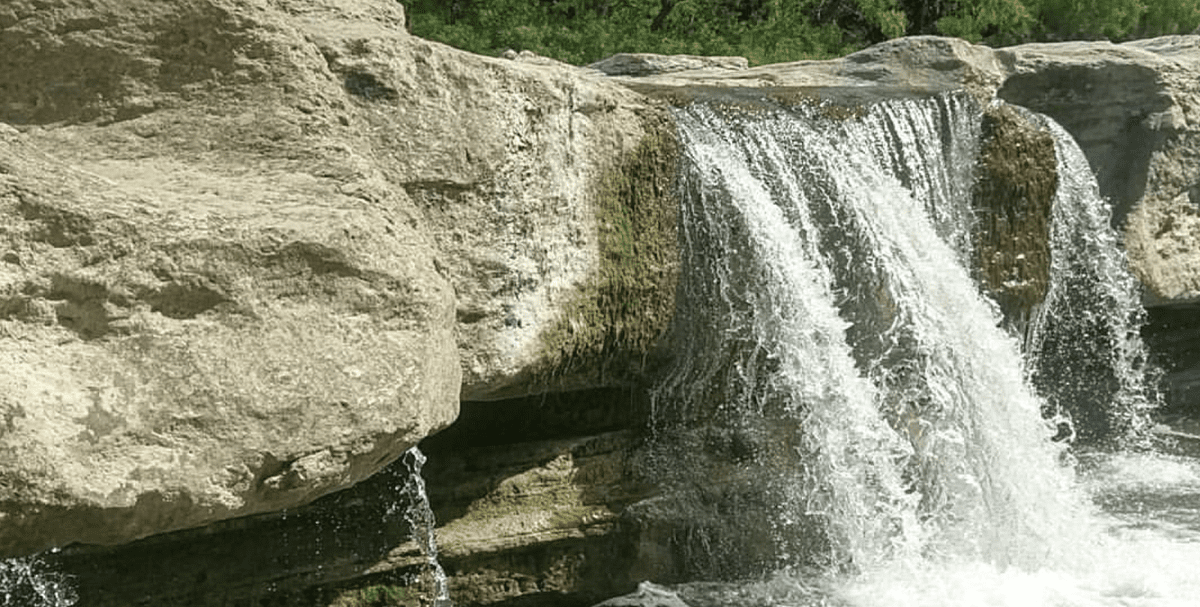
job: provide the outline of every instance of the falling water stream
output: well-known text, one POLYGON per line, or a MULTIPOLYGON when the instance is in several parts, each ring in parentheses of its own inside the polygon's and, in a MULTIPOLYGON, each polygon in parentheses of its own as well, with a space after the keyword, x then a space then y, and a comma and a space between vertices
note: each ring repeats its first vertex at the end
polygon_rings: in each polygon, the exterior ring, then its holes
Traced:
MULTIPOLYGON (((693 456, 695 444, 677 444, 675 461, 702 471, 669 473, 681 489, 708 483, 740 496, 753 486, 764 498, 754 503, 771 522, 770 553, 709 534, 696 550, 746 550, 766 581, 690 592, 692 602, 717 605, 1180 605, 1200 603, 1200 575, 1191 570, 1200 552, 1200 463, 1186 457, 1143 451, 1086 450, 1050 440, 1056 431, 1042 411, 1062 411, 1049 403, 1116 411, 1118 444, 1138 443, 1151 401, 1145 384, 1137 296, 1086 163, 1071 138, 1048 118, 1033 119, 1055 137, 1060 177, 1053 215, 1050 290, 1027 335, 1010 334, 968 270, 972 240, 971 186, 979 147, 981 108, 966 95, 880 103, 856 115, 830 116, 825 108, 747 102, 694 104, 676 112, 686 157, 682 180, 684 268, 676 336, 679 362, 655 393, 656 424, 674 428, 661 442, 687 443, 679 436, 729 436, 740 471, 734 476, 693 456), (1073 348, 1046 346, 1071 341, 1073 348)), ((702 574, 718 579, 755 577, 719 558, 702 574)))
MULTIPOLYGON (((655 449, 649 456, 667 490, 659 510, 681 519, 682 564, 691 578, 721 582, 674 587, 694 607, 851 605, 864 607, 1103 606, 1169 607, 1200 604, 1200 460, 1145 438, 1153 396, 1147 388, 1139 299, 1088 166, 1073 140, 1051 119, 1027 116, 1055 139, 1059 179, 1052 213, 1050 278, 1046 297, 1021 335, 1005 329, 997 305, 982 295, 971 270, 975 221, 970 202, 980 147, 982 107, 967 95, 884 102, 853 112, 759 102, 698 103, 675 110, 685 157, 680 177, 682 273, 673 341, 676 362, 653 392, 655 449), (1063 412, 1103 412, 1103 431, 1117 440, 1072 445, 1052 440, 1063 412)), ((64 607, 77 601, 69 581, 36 557, 0 561, 0 605, 64 607)), ((426 458, 415 448, 403 456, 409 474, 398 490, 406 519, 428 563, 436 606, 451 604, 420 468, 426 458)))
MULTIPOLYGON (((430 504, 421 470, 426 461, 426 456, 414 445, 401 458, 408 472, 404 484, 400 489, 400 496, 407 505, 402 514, 409 524, 420 549, 427 561, 432 582, 433 590, 432 607, 452 607, 447 577, 438 559, 438 551, 435 533, 436 520, 430 504)), ((396 511, 388 514, 396 515, 396 511)))

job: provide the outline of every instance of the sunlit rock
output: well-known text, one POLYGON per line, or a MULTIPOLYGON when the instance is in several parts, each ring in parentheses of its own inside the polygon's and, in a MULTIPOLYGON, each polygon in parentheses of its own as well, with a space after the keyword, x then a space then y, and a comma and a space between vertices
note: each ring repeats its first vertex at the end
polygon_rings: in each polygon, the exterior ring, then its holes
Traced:
POLYGON ((672 141, 664 112, 629 90, 577 68, 476 56, 407 35, 403 6, 391 1, 249 2, 20 2, 0 8, 0 243, 0 538, 0 554, 17 554, 75 542, 111 544, 233 517, 297 506, 362 480, 456 417, 460 397, 483 399, 562 388, 620 384, 639 369, 673 309, 675 207, 671 201, 672 141))

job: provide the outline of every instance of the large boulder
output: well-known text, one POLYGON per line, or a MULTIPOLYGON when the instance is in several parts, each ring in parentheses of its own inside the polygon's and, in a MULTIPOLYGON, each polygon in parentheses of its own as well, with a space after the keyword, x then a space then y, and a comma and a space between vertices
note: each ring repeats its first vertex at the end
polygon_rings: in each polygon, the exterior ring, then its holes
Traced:
MULTIPOLYGON (((1197 201, 1195 36, 1125 44, 1077 43, 992 49, 948 38, 920 37, 891 41, 837 60, 745 68, 742 61, 636 55, 579 69, 522 51, 500 59, 476 56, 408 35, 403 7, 391 0, 11 0, 0 11, 0 556, 75 542, 115 544, 155 533, 304 504, 363 479, 454 419, 463 399, 481 436, 445 433, 432 442, 430 493, 444 523, 444 556, 481 603, 523 594, 532 575, 543 588, 613 590, 646 566, 671 566, 672 528, 645 531, 629 504, 664 504, 633 467, 645 393, 629 384, 655 364, 659 338, 671 319, 677 261, 674 200, 675 143, 667 110, 653 96, 678 102, 717 94, 830 104, 835 114, 878 99, 967 90, 983 101, 998 96, 1053 115, 1079 138, 1128 232, 1130 255, 1156 302, 1188 301, 1200 294, 1200 262, 1191 263, 1197 201), (542 422, 560 408, 566 421, 545 432, 507 425, 542 422)), ((417 552, 376 543, 327 569, 318 550, 290 580, 326 583, 413 565, 417 552)), ((157 552, 135 544, 122 548, 143 562, 196 546, 258 542, 275 528, 242 534, 261 519, 244 518, 162 540, 157 552)), ((996 205, 1012 205, 1005 173, 984 185, 996 205)), ((76 546, 72 558, 102 560, 120 550, 76 546)), ((1026 160, 999 144, 993 155, 1018 168, 1026 160)), ((194 587, 202 595, 209 578, 181 565, 194 587)), ((256 570, 253 586, 284 577, 256 570)), ((1019 307, 1036 294, 1012 293, 1019 307)))
POLYGON ((674 212, 667 200, 672 146, 663 114, 626 89, 554 62, 479 57, 407 35, 403 7, 389 0, 13 1, 0 9, 0 556, 75 542, 112 543, 257 512, 293 507, 360 481, 456 418, 460 397, 483 399, 531 391, 530 380, 582 386, 620 383, 620 348, 648 349, 670 316, 674 212), (646 202, 636 209, 627 202, 635 190, 646 202))
POLYGON ((1147 305, 1182 303, 1200 299, 1200 250, 1196 246, 1196 230, 1200 229, 1196 209, 1200 202, 1200 166, 1195 151, 1200 148, 1200 36, 1174 36, 1116 44, 1105 42, 1079 42, 1023 45, 1002 50, 1010 74, 997 94, 1003 99, 1049 115, 1065 127, 1078 142, 1096 174, 1102 194, 1112 202, 1114 227, 1125 230, 1125 244, 1133 269, 1146 287, 1147 305))
POLYGON ((801 101, 832 102, 839 104, 858 104, 905 96, 924 96, 941 92, 967 90, 981 99, 990 99, 1004 78, 1005 68, 997 51, 959 39, 930 36, 918 36, 889 41, 840 58, 829 60, 806 60, 740 69, 729 61, 710 62, 692 69, 678 70, 685 63, 664 59, 655 61, 645 55, 616 56, 621 61, 605 60, 591 66, 635 90, 679 102, 718 96, 737 96, 747 98, 766 96, 785 103, 801 101))
POLYGON ((459 375, 453 341, 453 293, 435 269, 431 247, 387 209, 369 207, 293 167, 253 174, 251 167, 176 164, 172 175, 112 163, 111 171, 129 171, 129 181, 88 172, 44 155, 23 136, 9 133, 0 144, 0 221, 5 255, 0 274, 0 408, 3 412, 0 552, 9 554, 77 541, 109 543, 231 516, 292 506, 361 480, 430 432, 451 423, 456 413, 459 375))

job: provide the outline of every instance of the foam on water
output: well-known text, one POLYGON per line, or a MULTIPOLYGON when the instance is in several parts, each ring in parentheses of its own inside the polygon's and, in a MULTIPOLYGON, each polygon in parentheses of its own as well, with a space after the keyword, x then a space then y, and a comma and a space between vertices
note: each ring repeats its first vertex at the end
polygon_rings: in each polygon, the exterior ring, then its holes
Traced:
POLYGON ((1021 342, 1001 329, 996 307, 981 296, 965 265, 971 247, 970 176, 978 146, 980 109, 967 97, 949 95, 934 99, 893 102, 872 107, 863 116, 828 118, 820 109, 694 105, 676 111, 687 160, 682 180, 684 267, 678 334, 680 361, 656 393, 657 408, 688 421, 718 418, 787 442, 786 431, 794 432, 800 473, 767 475, 773 487, 792 478, 791 490, 773 494, 781 504, 773 533, 779 545, 810 528, 794 522, 815 516, 829 528, 833 557, 825 561, 783 550, 769 580, 719 590, 739 597, 699 604, 992 606, 1184 605, 1198 588, 1189 567, 1200 554, 1197 532, 1179 512, 1197 513, 1192 462, 1158 460, 1156 471, 1135 482, 1128 455, 1085 458, 1081 479, 1065 446, 1049 440, 1055 429, 1041 414, 1063 403, 1118 411, 1104 431, 1136 433, 1150 403, 1143 374, 1136 294, 1082 155, 1057 124, 1042 122, 1058 141, 1060 185, 1053 218, 1051 292, 1026 344, 1032 363, 1027 368, 1021 342), (1053 407, 1029 384, 1029 377, 1071 377, 1070 391, 1040 384, 1053 407), (1063 361, 1074 350, 1045 345, 1074 337, 1090 358, 1063 361))
POLYGON ((766 581, 707 591, 708 600, 695 601, 695 605, 828 607, 1192 607, 1200 604, 1200 576, 1195 568, 1200 561, 1200 461, 1193 458, 1153 453, 1084 453, 1077 489, 1095 498, 1102 507, 1074 523, 1087 531, 1088 542, 1075 545, 1075 558, 1049 561, 1033 568, 1000 565, 980 559, 940 558, 896 559, 850 575, 815 571, 777 573, 766 581))
POLYGON ((1090 542, 1075 547, 1078 552, 1070 561, 1053 561, 1035 569, 1003 568, 977 561, 928 561, 900 563, 853 578, 844 578, 828 586, 829 596, 854 606, 989 607, 1179 607, 1200 605, 1200 577, 1196 569, 1200 553, 1200 460, 1148 452, 1144 453, 1090 453, 1083 456, 1079 488, 1094 498, 1102 509, 1075 523, 1090 532, 1090 542))

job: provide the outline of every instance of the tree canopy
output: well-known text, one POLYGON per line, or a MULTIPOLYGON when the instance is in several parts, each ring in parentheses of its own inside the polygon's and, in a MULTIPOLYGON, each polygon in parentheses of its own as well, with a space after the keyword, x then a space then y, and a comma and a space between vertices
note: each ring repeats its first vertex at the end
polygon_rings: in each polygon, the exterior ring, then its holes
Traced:
POLYGON ((1164 34, 1193 32, 1200 24, 1200 0, 407 0, 413 33, 481 54, 496 55, 508 49, 529 50, 570 63, 586 64, 618 52, 650 52, 668 54, 737 55, 746 57, 754 64, 838 56, 890 38, 920 34, 948 35, 997 46, 1021 42, 1108 38, 1115 41, 1164 34))

